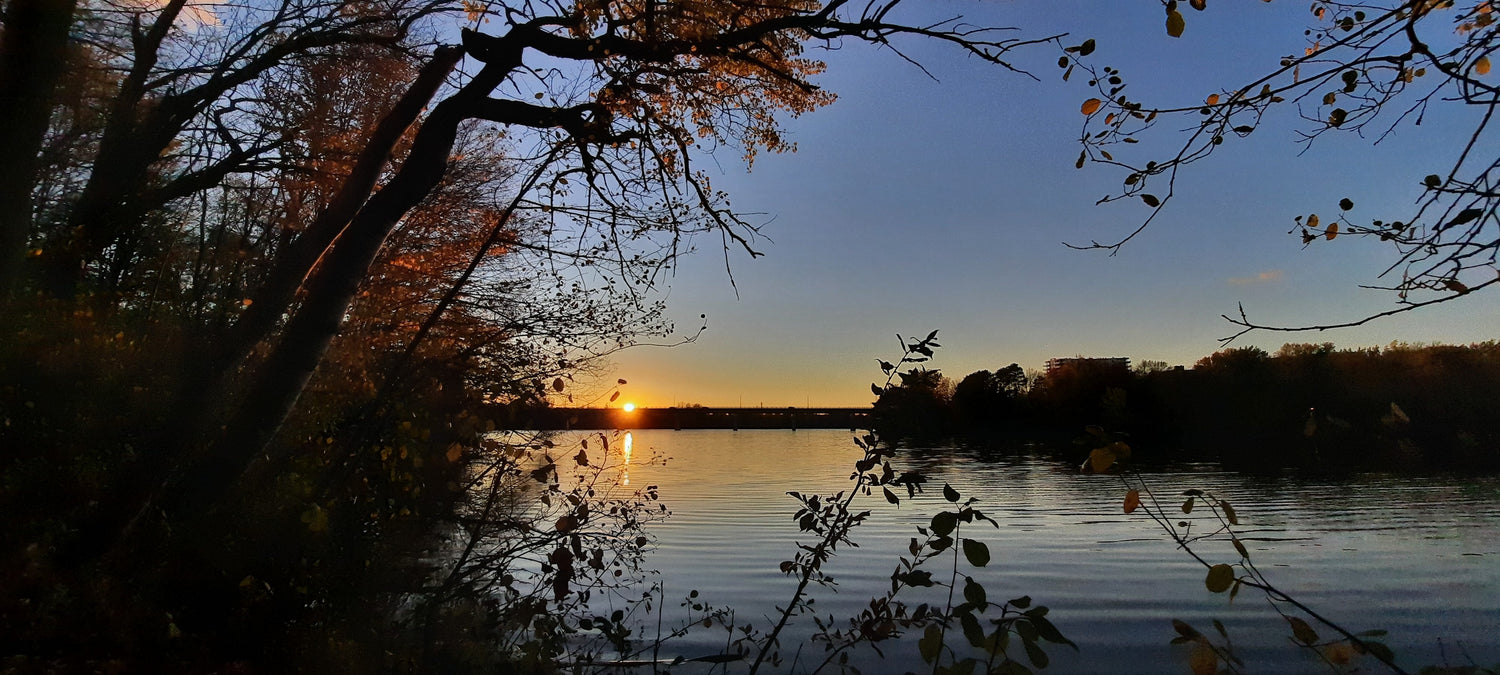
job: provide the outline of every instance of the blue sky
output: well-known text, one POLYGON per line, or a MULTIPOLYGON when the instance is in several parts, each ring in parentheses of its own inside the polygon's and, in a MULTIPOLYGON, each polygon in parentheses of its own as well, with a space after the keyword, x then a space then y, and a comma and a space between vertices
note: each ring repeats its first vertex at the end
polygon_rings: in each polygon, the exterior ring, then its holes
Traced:
MULTIPOLYGON (((671 281, 667 302, 679 328, 692 329, 706 313, 710 327, 695 344, 670 349, 640 348, 615 356, 615 375, 631 381, 624 397, 646 405, 868 405, 876 358, 898 356, 895 335, 942 330, 936 366, 952 377, 1017 362, 1030 369, 1055 356, 1124 356, 1188 364, 1216 350, 1233 328, 1219 317, 1243 303, 1254 319, 1277 324, 1329 323, 1393 308, 1394 294, 1357 288, 1373 282, 1394 256, 1379 242, 1345 238, 1307 248, 1288 232, 1296 215, 1336 212, 1339 198, 1354 199, 1356 221, 1392 215, 1416 200, 1422 175, 1445 171, 1470 111, 1446 109, 1374 146, 1369 138, 1328 135, 1304 152, 1294 132, 1308 127, 1286 106, 1246 139, 1235 139, 1178 179, 1176 199, 1147 231, 1114 256, 1062 246, 1124 236, 1148 213, 1138 200, 1095 206, 1095 201, 1118 187, 1123 174, 1098 166, 1074 167, 1083 120, 1078 106, 1093 94, 1081 77, 1061 82, 1056 49, 1045 45, 1018 52, 1015 59, 1041 81, 978 62, 940 44, 904 44, 939 79, 935 81, 891 53, 852 43, 824 55, 830 69, 820 83, 840 95, 838 103, 785 124, 799 152, 761 157, 749 173, 732 150, 716 156, 715 185, 731 192, 737 208, 764 213, 763 258, 731 255, 737 298, 716 241, 702 240, 671 281)), ((1213 2, 1205 13, 1187 11, 1188 29, 1181 39, 1167 37, 1156 2, 968 2, 923 0, 912 19, 962 15, 975 24, 1018 26, 1025 37, 1067 32, 1066 45, 1092 37, 1099 47, 1090 61, 1122 70, 1135 100, 1184 106, 1273 70, 1281 56, 1301 51, 1311 18, 1305 3, 1213 2)), ((1500 315, 1492 298, 1482 295, 1355 329, 1303 334, 1251 334, 1235 343, 1273 350, 1287 341, 1369 345, 1400 341, 1466 343, 1500 336, 1500 315)), ((1171 156, 1188 121, 1169 122, 1134 148, 1142 160, 1171 156)))

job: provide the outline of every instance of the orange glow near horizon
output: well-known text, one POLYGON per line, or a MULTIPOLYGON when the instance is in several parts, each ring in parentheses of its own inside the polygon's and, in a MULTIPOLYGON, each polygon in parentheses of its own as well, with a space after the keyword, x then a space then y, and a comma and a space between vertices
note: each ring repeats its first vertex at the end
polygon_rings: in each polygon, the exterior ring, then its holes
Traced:
POLYGON ((626 402, 622 407, 623 412, 633 412, 636 408, 635 404, 630 402, 626 402))

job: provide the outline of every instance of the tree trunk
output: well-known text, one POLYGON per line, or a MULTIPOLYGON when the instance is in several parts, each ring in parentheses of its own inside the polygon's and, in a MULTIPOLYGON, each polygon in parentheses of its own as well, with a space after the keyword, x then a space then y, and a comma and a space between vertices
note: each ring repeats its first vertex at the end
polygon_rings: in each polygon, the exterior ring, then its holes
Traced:
POLYGON ((0 185, 0 299, 9 296, 20 278, 32 221, 32 191, 35 185, 41 147, 48 127, 54 89, 65 68, 70 30, 77 0, 11 0, 6 6, 4 34, 0 36, 0 121, 0 185))
POLYGON ((379 122, 361 152, 350 174, 313 222, 276 261, 266 279, 250 297, 252 303, 239 318, 220 347, 213 367, 215 377, 222 377, 236 368, 257 344, 269 335, 291 303, 296 292, 320 258, 366 202, 383 168, 389 160, 393 149, 433 96, 462 56, 461 49, 439 50, 419 74, 415 82, 387 114, 379 122))
POLYGON ((406 213, 428 195, 443 177, 460 123, 469 117, 470 110, 502 81, 509 69, 488 65, 457 93, 437 105, 421 126, 408 157, 394 177, 364 205, 325 252, 305 286, 304 299, 287 324, 276 345, 216 443, 180 478, 180 484, 166 491, 162 507, 171 517, 201 513, 217 501, 267 448, 296 403, 342 323, 343 318, 387 236, 406 213))
MULTIPOLYGON (((308 285, 308 296, 234 418, 222 432, 210 424, 238 359, 227 363, 219 353, 186 376, 191 379, 178 400, 183 422, 176 444, 161 449, 155 461, 141 470, 141 479, 129 482, 145 487, 145 491, 123 496, 118 508, 103 509, 87 550, 73 556, 79 561, 109 550, 130 536, 138 518, 156 505, 173 517, 198 512, 221 496, 279 428, 322 356, 368 266, 394 224, 441 179, 461 115, 446 124, 433 123, 443 105, 423 125, 411 157, 423 146, 426 162, 415 162, 410 157, 397 175, 364 209, 360 209, 394 146, 462 57, 461 48, 440 48, 393 110, 384 117, 359 161, 369 174, 356 169, 322 216, 330 219, 328 239, 340 242, 323 256, 323 264, 308 285), (369 248, 368 259, 359 264, 363 250, 351 253, 346 244, 356 236, 339 237, 339 231, 370 233, 361 240, 369 248), (343 223, 332 222, 334 212, 342 213, 343 223), (434 130, 447 126, 446 138, 434 130)), ((284 303, 261 328, 268 333, 285 307, 284 303)), ((265 336, 263 332, 243 346, 245 353, 265 336)), ((302 279, 300 275, 292 277, 291 292, 302 279)), ((313 250, 310 266, 324 250, 313 250)))

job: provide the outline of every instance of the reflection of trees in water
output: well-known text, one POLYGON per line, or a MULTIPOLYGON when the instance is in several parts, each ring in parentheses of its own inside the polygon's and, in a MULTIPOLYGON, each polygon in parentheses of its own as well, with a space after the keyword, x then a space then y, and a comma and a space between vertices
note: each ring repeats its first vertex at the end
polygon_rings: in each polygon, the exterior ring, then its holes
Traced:
MULTIPOLYGON (((457 513, 435 585, 415 601, 425 630, 446 640, 447 658, 460 658, 466 650, 478 650, 490 656, 466 665, 478 668, 487 660, 509 660, 520 654, 559 655, 565 652, 580 660, 618 648, 611 633, 623 620, 605 621, 592 615, 600 607, 624 607, 632 617, 638 604, 653 605, 652 594, 640 595, 645 585, 644 552, 651 542, 645 527, 667 516, 654 489, 631 491, 623 479, 632 454, 633 437, 617 434, 510 434, 493 434, 485 440, 485 456, 472 467, 465 504, 457 513), (578 633, 578 621, 599 623, 599 629, 578 633)), ((462 660, 447 665, 466 666, 462 660)))

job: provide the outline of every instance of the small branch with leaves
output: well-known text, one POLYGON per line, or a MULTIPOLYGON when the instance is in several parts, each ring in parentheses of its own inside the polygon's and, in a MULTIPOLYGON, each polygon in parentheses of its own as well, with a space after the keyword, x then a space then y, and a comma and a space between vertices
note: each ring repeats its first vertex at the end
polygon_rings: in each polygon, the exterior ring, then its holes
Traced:
MULTIPOLYGON (((1089 427, 1088 431, 1098 442, 1081 469, 1089 473, 1104 473, 1115 469, 1127 490, 1122 505, 1124 513, 1144 512, 1186 553, 1206 569, 1205 586, 1212 593, 1228 593, 1231 601, 1246 587, 1261 591, 1272 608, 1288 622, 1294 642, 1310 650, 1334 670, 1360 655, 1368 654, 1396 673, 1407 673, 1395 662, 1393 653, 1385 644, 1374 639, 1386 634, 1379 630, 1354 632, 1328 618, 1273 584, 1255 564, 1236 529, 1240 524, 1239 516, 1229 501, 1209 492, 1196 489, 1186 490, 1178 510, 1185 516, 1197 510, 1208 514, 1209 532, 1193 533, 1193 521, 1171 515, 1140 473, 1130 469, 1121 469, 1121 464, 1132 455, 1128 444, 1099 427, 1089 427), (1194 548, 1199 543, 1227 538, 1240 559, 1232 564, 1211 562, 1194 548), (1321 638, 1311 624, 1297 613, 1328 629, 1340 637, 1330 640, 1321 638)), ((1194 673, 1215 673, 1221 664, 1233 672, 1244 665, 1235 654, 1227 633, 1219 622, 1214 622, 1223 644, 1217 644, 1185 622, 1174 620, 1173 626, 1178 635, 1172 643, 1195 643, 1189 662, 1194 673)))

